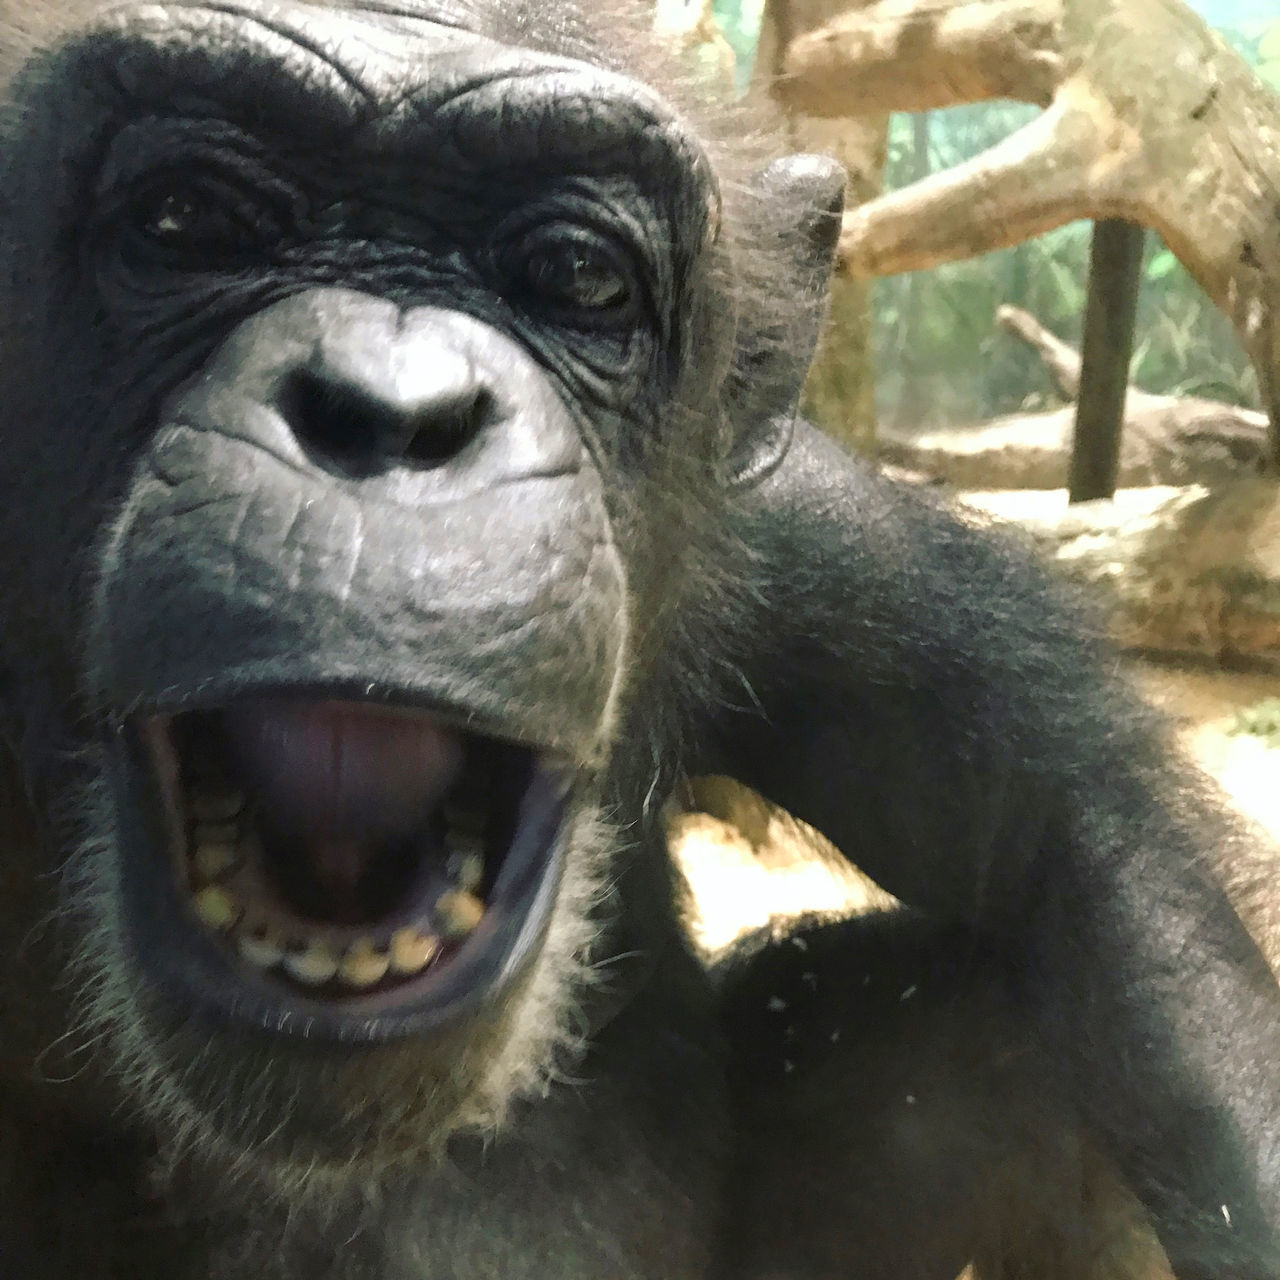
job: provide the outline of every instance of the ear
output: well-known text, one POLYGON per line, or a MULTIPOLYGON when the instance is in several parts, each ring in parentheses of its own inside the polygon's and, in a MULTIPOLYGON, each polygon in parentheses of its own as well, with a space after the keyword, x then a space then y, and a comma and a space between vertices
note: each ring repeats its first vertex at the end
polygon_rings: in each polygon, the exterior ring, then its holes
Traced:
POLYGON ((826 314, 831 271, 844 207, 846 173, 836 160, 818 155, 798 154, 775 161, 758 174, 753 185, 758 201, 746 229, 744 287, 746 302, 740 324, 732 378, 730 414, 737 430, 737 442, 729 461, 729 483, 746 485, 766 474, 787 450, 800 395, 826 314))

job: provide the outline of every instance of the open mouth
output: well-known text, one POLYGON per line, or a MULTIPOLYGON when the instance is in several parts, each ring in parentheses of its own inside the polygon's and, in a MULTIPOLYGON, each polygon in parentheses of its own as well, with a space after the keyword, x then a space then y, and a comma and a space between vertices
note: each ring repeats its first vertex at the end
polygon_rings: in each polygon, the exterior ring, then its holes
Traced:
POLYGON ((187 927, 200 931, 243 976, 337 1007, 378 996, 380 1008, 422 1001, 467 955, 508 950, 523 936, 548 869, 563 807, 561 772, 534 749, 459 730, 427 713, 358 702, 280 699, 233 703, 225 708, 151 716, 141 722, 143 744, 160 798, 176 895, 188 915, 187 927))

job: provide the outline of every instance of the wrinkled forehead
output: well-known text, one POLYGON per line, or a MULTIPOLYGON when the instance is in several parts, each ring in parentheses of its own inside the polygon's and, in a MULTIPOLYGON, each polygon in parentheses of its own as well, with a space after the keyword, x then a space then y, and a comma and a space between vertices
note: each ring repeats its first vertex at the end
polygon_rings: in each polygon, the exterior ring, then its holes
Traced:
MULTIPOLYGON (((324 66, 369 102, 386 102, 409 96, 429 83, 448 93, 451 78, 572 69, 585 73, 593 69, 549 42, 520 39, 525 23, 511 20, 525 0, 347 0, 183 0, 161 4, 114 0, 100 5, 94 18, 79 26, 91 32, 128 34, 154 43, 158 48, 199 47, 214 56, 255 53, 296 66, 314 77, 324 66)), ((612 77, 660 111, 665 107, 660 97, 640 85, 612 77)), ((598 72, 606 85, 611 77, 598 72)), ((548 21, 549 35, 557 24, 548 21)))
POLYGON ((82 75, 100 74, 138 102, 160 106, 206 98, 223 111, 313 136, 319 123, 389 139, 448 127, 450 149, 519 161, 580 161, 625 151, 636 165, 652 159, 661 170, 681 169, 716 202, 712 167, 691 126, 656 92, 629 77, 564 54, 507 43, 514 7, 464 0, 391 0, 349 4, 219 0, 200 3, 82 5, 82 21, 65 26, 60 37, 82 75))
POLYGON ((111 18, 120 10, 139 14, 149 10, 157 22, 173 17, 186 10, 256 13, 271 22, 292 12, 304 23, 317 20, 316 15, 323 10, 385 21, 391 27, 397 19, 451 26, 500 39, 514 28, 536 19, 538 29, 553 35, 557 28, 563 30, 577 0, 433 0, 297 0, 296 4, 274 0, 168 0, 164 3, 146 3, 142 0, 0 0, 0 31, 27 31, 47 41, 111 18))

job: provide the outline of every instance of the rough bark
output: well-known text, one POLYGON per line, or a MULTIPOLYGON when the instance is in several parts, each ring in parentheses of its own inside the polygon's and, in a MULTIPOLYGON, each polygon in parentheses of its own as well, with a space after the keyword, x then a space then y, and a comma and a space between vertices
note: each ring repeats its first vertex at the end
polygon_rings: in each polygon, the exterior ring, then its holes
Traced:
POLYGON ((1125 218, 1155 229, 1219 307, 1230 317, 1257 371, 1272 425, 1271 462, 1280 466, 1280 221, 1280 97, 1180 0, 935 0, 906 6, 899 0, 878 0, 795 37, 787 46, 776 91, 786 104, 817 116, 916 111, 997 97, 1029 101, 1047 108, 1036 120, 978 158, 850 211, 842 239, 842 261, 849 274, 868 277, 917 270, 1007 247, 1077 218, 1125 218))

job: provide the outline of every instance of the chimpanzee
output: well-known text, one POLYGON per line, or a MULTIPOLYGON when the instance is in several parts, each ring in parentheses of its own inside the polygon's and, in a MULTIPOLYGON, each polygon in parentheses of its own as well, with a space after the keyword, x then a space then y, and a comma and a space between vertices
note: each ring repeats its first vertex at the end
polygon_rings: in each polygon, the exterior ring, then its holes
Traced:
POLYGON ((6 461, 0 510, 0 717, 5 751, 0 1088, 0 1270, 27 1280, 690 1280, 856 1276, 949 1279, 968 1259, 921 1172, 979 1183, 982 1157, 956 1162, 929 1091, 966 1078, 965 1055, 1026 1068, 1009 1108, 1086 1139, 1136 1193, 1180 1278, 1280 1276, 1280 990, 1218 883, 1228 826, 1194 795, 1072 600, 1012 542, 853 461, 795 417, 839 222, 843 176, 829 160, 781 155, 728 108, 706 107, 623 7, 558 0, 214 0, 111 4, 3 0, 0 407, 6 461), (733 774, 827 833, 912 910, 879 926, 833 924, 758 946, 716 975, 692 951, 661 823, 664 801, 687 775, 733 774), (944 1011, 973 1007, 972 1035, 923 1036, 902 1100, 921 1120, 887 1115, 880 1037, 945 991, 944 1011), (1011 1042, 987 1043, 982 1004, 998 1003, 1011 1042))

